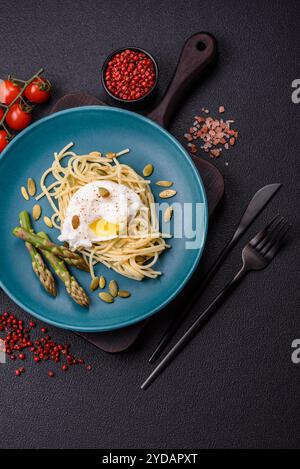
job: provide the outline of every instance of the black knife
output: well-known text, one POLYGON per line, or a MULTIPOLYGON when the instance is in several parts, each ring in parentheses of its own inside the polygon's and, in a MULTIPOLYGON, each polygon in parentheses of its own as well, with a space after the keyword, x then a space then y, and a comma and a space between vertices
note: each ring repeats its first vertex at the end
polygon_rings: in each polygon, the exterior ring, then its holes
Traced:
POLYGON ((250 226, 280 188, 283 185, 278 183, 265 186, 256 193, 250 202, 240 221, 239 225, 230 241, 226 245, 214 263, 203 278, 200 286, 188 304, 175 319, 167 329, 149 359, 149 363, 154 363, 156 359, 160 356, 163 350, 176 332, 183 321, 186 317, 197 300, 211 281, 216 273, 218 269, 229 253, 250 226))

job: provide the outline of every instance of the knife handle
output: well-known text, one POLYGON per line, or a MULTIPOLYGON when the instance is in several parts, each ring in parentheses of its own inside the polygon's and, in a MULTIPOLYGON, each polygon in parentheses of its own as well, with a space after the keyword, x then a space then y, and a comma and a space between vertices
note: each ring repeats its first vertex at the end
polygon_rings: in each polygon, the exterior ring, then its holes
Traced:
POLYGON ((187 91, 195 84, 212 65, 215 61, 217 54, 217 40, 209 33, 200 32, 193 35, 185 42, 173 77, 162 100, 158 105, 148 116, 149 118, 165 128, 167 127, 178 106, 184 97, 187 91))
POLYGON ((237 241, 237 239, 232 238, 225 247, 209 270, 201 281, 199 287, 185 308, 181 310, 179 314, 174 318, 170 326, 166 331, 162 337, 160 341, 151 355, 149 359, 149 363, 154 363, 161 354, 176 332, 191 310, 206 288, 213 278, 220 266, 231 250, 237 241))

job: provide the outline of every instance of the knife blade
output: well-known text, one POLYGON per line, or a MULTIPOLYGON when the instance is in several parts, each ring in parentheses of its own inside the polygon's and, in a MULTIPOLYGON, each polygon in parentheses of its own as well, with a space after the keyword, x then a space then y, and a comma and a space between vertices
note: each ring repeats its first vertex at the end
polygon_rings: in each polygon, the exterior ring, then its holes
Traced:
POLYGON ((265 186, 258 191, 254 196, 250 202, 240 221, 239 225, 237 229, 232 238, 231 242, 237 242, 240 238, 255 220, 257 217, 276 193, 282 186, 282 184, 276 183, 265 186))
POLYGON ((238 226, 231 239, 225 246, 219 256, 203 278, 201 284, 188 304, 174 320, 165 332, 149 359, 149 363, 154 363, 156 359, 160 356, 162 352, 186 317, 197 300, 211 281, 222 263, 233 248, 242 236, 251 225, 277 192, 283 185, 279 183, 276 183, 265 186, 255 193, 242 216, 238 226))

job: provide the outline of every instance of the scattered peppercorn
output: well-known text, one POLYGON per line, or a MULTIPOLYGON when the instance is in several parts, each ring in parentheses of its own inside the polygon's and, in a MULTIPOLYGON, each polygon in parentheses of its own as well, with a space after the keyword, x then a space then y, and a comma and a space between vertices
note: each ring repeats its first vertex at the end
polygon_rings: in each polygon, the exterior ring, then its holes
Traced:
MULTIPOLYGON (((33 357, 34 363, 44 362, 50 359, 55 363, 60 362, 62 358, 67 361, 67 365, 63 363, 61 367, 63 371, 67 371, 70 365, 83 364, 85 360, 76 357, 70 353, 70 344, 60 344, 51 339, 49 335, 44 336, 35 340, 31 339, 30 335, 33 331, 28 328, 22 320, 18 320, 15 316, 16 315, 5 312, 0 316, 0 332, 4 333, 5 335, 2 340, 3 346, 0 347, 14 362, 17 358, 23 361, 26 360, 26 355, 23 351, 26 349, 33 357), (21 352, 16 356, 15 351, 21 352)), ((15 371, 16 376, 20 376, 25 370, 24 366, 16 370, 15 371)), ((32 330, 36 327, 36 322, 30 321, 29 325, 32 330)), ((41 328, 42 333, 46 333, 47 329, 44 327, 41 328)), ((54 376, 54 372, 51 370, 51 376, 54 376)))
POLYGON ((156 77, 155 69, 153 61, 150 57, 143 52, 131 49, 127 49, 114 55, 108 63, 105 73, 105 83, 109 91, 118 98, 130 101, 139 99, 149 93, 154 86, 156 77))

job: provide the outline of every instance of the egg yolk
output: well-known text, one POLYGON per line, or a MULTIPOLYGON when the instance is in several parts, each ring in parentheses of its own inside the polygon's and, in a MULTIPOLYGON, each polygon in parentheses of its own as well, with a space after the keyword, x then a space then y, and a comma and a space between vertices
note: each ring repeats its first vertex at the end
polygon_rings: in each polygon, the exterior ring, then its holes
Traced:
POLYGON ((119 225, 117 224, 111 223, 107 221, 102 218, 101 218, 97 220, 90 224, 90 229, 94 232, 97 237, 106 237, 117 236, 119 231, 119 225))

